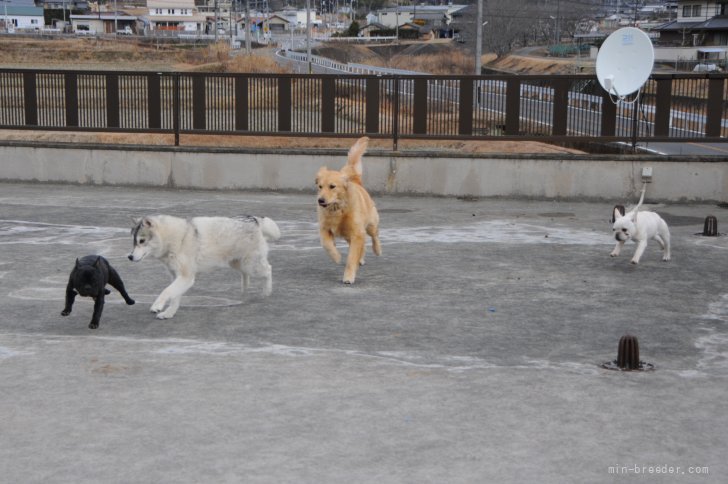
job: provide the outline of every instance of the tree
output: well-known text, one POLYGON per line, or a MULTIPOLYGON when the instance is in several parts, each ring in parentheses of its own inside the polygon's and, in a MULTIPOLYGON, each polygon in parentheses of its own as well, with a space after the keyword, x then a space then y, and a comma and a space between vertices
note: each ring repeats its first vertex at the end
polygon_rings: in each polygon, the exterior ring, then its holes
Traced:
MULTIPOLYGON (((483 0, 485 26, 478 26, 483 29, 483 52, 494 52, 499 55, 505 54, 516 48, 532 45, 544 45, 556 43, 564 36, 571 35, 576 31, 576 27, 584 18, 588 18, 598 11, 600 3, 596 0, 483 0)), ((468 45, 473 47, 477 35, 475 13, 477 5, 474 3, 453 22, 468 45)))
POLYGON ((345 38, 346 37, 357 37, 360 31, 360 26, 358 22, 356 21, 352 21, 348 28, 344 33, 345 38))

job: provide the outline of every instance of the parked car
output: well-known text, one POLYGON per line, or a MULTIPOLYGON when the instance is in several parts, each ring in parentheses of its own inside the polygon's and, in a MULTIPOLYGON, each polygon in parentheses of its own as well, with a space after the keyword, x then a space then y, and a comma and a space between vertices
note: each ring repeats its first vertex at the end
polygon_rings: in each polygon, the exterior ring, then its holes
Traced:
POLYGON ((130 26, 126 25, 123 29, 117 30, 117 35, 133 35, 133 31, 130 26))

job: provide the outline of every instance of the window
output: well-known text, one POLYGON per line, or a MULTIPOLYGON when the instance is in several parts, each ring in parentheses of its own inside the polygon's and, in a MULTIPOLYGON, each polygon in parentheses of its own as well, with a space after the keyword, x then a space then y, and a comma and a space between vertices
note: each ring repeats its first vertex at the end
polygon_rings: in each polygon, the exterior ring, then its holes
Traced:
POLYGON ((695 17, 699 17, 702 15, 701 12, 702 5, 693 5, 692 10, 692 16, 695 17))
POLYGON ((692 6, 688 5, 684 6, 683 7, 683 11, 682 16, 685 17, 691 17, 692 15, 692 6))

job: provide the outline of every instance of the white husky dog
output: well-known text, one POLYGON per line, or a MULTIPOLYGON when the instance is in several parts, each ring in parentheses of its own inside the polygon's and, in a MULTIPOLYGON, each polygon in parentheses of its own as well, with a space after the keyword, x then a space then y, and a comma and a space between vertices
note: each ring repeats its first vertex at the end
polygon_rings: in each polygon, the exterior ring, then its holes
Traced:
POLYGON ((194 284, 196 273, 223 267, 230 267, 242 273, 242 292, 248 288, 251 275, 265 277, 266 281, 263 293, 267 297, 272 291, 272 271, 267 259, 268 249, 267 241, 278 240, 281 231, 271 218, 250 216, 238 218, 212 217, 198 217, 186 219, 165 215, 156 215, 134 220, 135 225, 132 229, 133 241, 133 251, 127 257, 133 261, 139 261, 149 255, 162 261, 174 276, 173 282, 162 291, 150 308, 158 319, 171 319, 179 308, 181 297, 194 284))
POLYGON ((639 208, 643 203, 646 185, 642 190, 641 198, 635 208, 623 215, 615 207, 614 216, 613 232, 617 242, 610 256, 614 257, 618 256, 626 241, 632 239, 638 244, 631 261, 632 264, 638 264, 649 239, 655 239, 660 245, 663 250, 662 261, 669 261, 671 257, 670 252, 670 234, 667 224, 657 213, 646 211, 639 212, 639 208))

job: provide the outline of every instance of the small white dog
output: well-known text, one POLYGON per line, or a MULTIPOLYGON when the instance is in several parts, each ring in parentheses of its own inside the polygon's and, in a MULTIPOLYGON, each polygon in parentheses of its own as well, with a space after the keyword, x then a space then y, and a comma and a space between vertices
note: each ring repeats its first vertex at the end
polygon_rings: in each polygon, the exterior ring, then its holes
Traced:
POLYGON ((135 225, 132 229, 133 241, 133 251, 127 257, 132 261, 139 261, 150 255, 162 261, 173 274, 174 280, 157 298, 150 308, 159 320, 172 318, 178 309, 182 295, 193 286, 196 273, 229 266, 242 274, 242 292, 248 288, 251 275, 264 277, 266 281, 263 293, 266 297, 272 293, 272 271, 267 259, 268 249, 267 241, 277 240, 280 236, 279 228, 273 220, 265 217, 243 217, 239 218, 211 217, 196 217, 189 220, 166 215, 156 215, 134 220, 135 225))
POLYGON ((670 252, 670 233, 666 222, 656 213, 647 211, 639 212, 644 199, 645 188, 643 188, 640 200, 635 208, 623 215, 615 207, 614 216, 613 232, 617 242, 610 256, 615 257, 619 255, 626 241, 631 239, 637 243, 637 247, 631 260, 631 264, 638 264, 649 239, 655 239, 660 245, 663 250, 662 261, 669 261, 671 257, 670 252))

